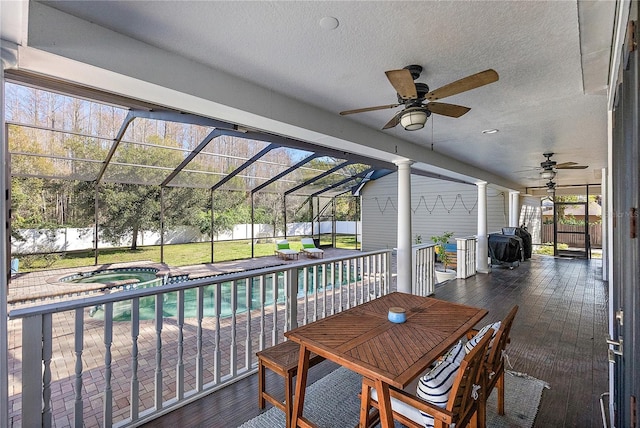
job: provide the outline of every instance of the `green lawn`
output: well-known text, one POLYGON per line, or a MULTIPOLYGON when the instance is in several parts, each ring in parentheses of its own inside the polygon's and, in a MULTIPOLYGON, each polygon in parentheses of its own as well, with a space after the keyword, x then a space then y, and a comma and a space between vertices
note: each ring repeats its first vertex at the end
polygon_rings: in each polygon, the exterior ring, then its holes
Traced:
MULTIPOLYGON (((93 251, 84 251, 63 254, 37 255, 20 255, 20 272, 28 272, 40 270, 81 267, 94 265, 95 256, 93 251)), ((166 264, 172 267, 209 263, 211 259, 211 242, 199 243, 168 245, 164 246, 164 260, 166 264)), ((160 246, 140 247, 134 251, 125 248, 113 249, 101 249, 99 253, 98 264, 144 261, 160 262, 160 246)), ((249 239, 240 241, 222 241, 214 243, 215 262, 226 261, 251 258, 251 247, 249 239)), ((275 243, 259 243, 254 245, 254 257, 270 256, 274 254, 275 243)), ((336 237, 336 248, 355 249, 356 244, 354 235, 341 235, 336 237)), ((300 249, 299 238, 294 237, 288 239, 294 249, 300 249)), ((325 237, 322 242, 324 245, 325 237)))

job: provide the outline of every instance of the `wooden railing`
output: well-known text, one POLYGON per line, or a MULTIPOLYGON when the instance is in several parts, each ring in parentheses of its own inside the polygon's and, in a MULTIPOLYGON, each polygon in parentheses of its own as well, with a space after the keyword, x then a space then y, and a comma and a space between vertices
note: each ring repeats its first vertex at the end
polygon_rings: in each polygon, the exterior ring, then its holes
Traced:
POLYGON ((147 288, 141 288, 74 300, 70 300, 11 311, 9 317, 16 330, 22 330, 22 372, 14 374, 10 408, 21 408, 21 414, 11 420, 24 427, 76 426, 137 426, 256 372, 256 352, 283 340, 283 333, 297 326, 341 311, 388 293, 391 281, 391 251, 385 250, 236 273, 147 288))

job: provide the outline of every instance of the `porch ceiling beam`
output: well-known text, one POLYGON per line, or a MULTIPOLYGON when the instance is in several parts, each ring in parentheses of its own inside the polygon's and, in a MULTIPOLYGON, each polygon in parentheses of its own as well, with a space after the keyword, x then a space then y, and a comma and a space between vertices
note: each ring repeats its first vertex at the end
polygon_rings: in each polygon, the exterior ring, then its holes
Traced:
POLYGON ((303 159, 294 165, 288 168, 275 176, 271 179, 253 189, 250 193, 255 193, 266 187, 276 181, 302 166, 315 158, 319 157, 319 155, 315 153, 303 159))
POLYGON ((237 130, 238 126, 230 123, 206 117, 193 114, 170 110, 132 110, 136 118, 174 122, 186 124, 190 124, 229 130, 237 130))

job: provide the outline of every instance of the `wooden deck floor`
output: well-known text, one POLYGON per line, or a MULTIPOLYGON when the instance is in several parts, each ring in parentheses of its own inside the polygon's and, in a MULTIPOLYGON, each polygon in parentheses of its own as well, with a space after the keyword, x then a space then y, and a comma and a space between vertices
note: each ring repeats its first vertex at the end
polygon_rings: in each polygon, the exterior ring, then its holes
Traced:
MULTIPOLYGON (((534 427, 574 427, 585 428, 602 426, 599 403, 599 395, 607 390, 607 348, 605 343, 607 315, 607 284, 601 280, 601 260, 556 259, 549 257, 536 257, 515 269, 495 268, 491 274, 453 281, 436 289, 435 297, 489 309, 489 314, 482 323, 502 319, 514 304, 521 305, 513 326, 508 353, 513 370, 526 373, 548 382, 552 388, 544 390, 534 427)), ((150 423, 149 427, 235 427, 261 413, 257 405, 257 376, 253 375, 150 423)), ((309 382, 313 382, 338 366, 330 362, 323 362, 311 370, 309 382)), ((268 376, 267 383, 274 392, 282 391, 282 379, 268 376)))

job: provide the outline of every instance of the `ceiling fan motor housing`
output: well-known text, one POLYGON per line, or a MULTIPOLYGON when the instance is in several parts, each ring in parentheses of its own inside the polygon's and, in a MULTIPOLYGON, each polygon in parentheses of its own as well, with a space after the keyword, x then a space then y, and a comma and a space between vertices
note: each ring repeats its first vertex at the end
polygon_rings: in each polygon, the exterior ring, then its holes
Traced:
POLYGON ((429 86, 424 83, 415 83, 416 90, 417 94, 417 99, 408 100, 404 98, 399 94, 397 93, 398 103, 402 104, 406 104, 408 106, 419 106, 425 98, 427 93, 429 93, 429 86))
POLYGON ((420 76, 420 75, 423 70, 423 67, 419 65, 409 65, 403 68, 409 70, 414 81, 415 80, 420 76))

